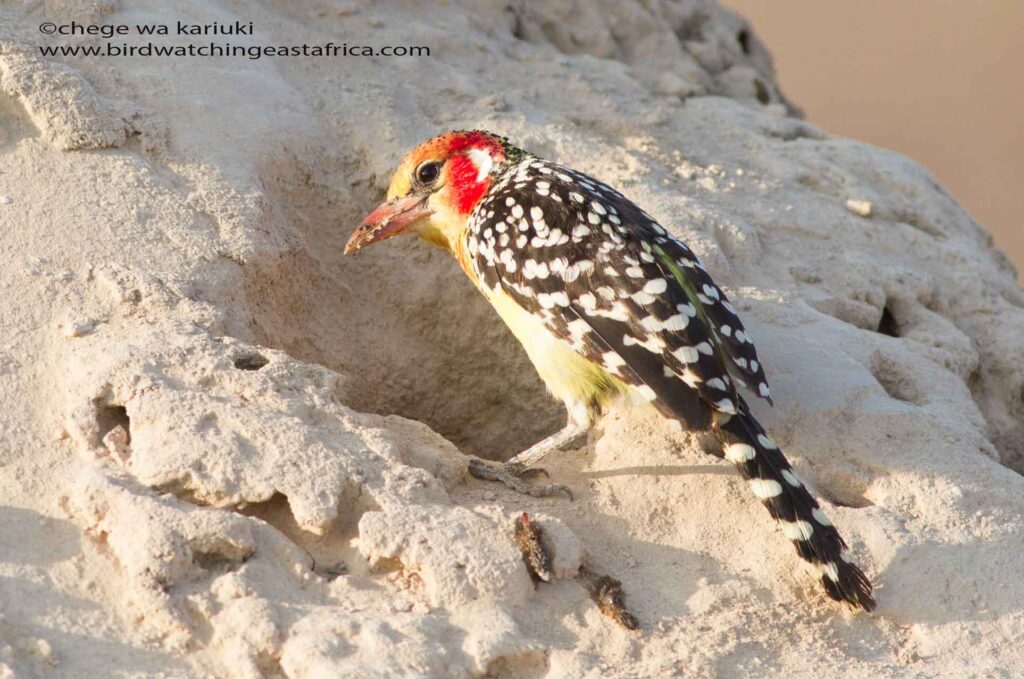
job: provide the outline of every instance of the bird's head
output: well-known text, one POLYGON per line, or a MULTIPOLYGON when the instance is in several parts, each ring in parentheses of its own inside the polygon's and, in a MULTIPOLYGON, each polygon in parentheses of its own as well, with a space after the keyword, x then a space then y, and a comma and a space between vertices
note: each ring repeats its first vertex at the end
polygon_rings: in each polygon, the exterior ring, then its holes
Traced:
POLYGON ((503 138, 483 131, 455 131, 440 135, 422 144, 408 154, 392 177, 386 201, 368 214, 347 243, 344 253, 351 254, 366 246, 404 233, 415 232, 431 243, 453 250, 468 222, 468 216, 488 191, 495 173, 517 151, 503 138))

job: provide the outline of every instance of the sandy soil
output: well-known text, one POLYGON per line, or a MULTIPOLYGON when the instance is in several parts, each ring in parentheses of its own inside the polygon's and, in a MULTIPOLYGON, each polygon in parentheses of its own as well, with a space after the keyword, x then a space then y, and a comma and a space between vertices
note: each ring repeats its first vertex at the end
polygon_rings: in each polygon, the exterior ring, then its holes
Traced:
POLYGON ((1024 663, 1024 588, 1018 575, 1024 537, 1024 293, 990 237, 923 168, 901 156, 830 135, 796 118, 776 86, 767 51, 741 19, 708 2, 507 3, 463 0, 438 5, 308 2, 80 3, 0 3, 0 479, 0 673, 9 676, 738 676, 756 673, 831 676, 1013 676, 1024 663), (735 474, 645 409, 611 412, 585 447, 553 456, 547 468, 576 491, 577 501, 527 499, 466 477, 466 452, 501 459, 559 426, 561 417, 513 339, 446 256, 410 240, 344 259, 340 249, 360 216, 380 200, 391 170, 410 147, 445 128, 498 130, 538 154, 582 169, 622 189, 698 252, 744 316, 769 372, 777 407, 756 410, 814 490, 877 585, 878 611, 853 615, 828 600, 735 474), (243 44, 359 43, 431 46, 430 58, 41 58, 35 44, 100 44, 98 37, 43 38, 40 22, 114 24, 253 21, 256 35, 243 44), (642 629, 631 633, 602 616, 575 575, 581 560, 619 579, 642 629), (552 583, 532 583, 512 538, 513 517, 537 514, 559 559, 552 583))

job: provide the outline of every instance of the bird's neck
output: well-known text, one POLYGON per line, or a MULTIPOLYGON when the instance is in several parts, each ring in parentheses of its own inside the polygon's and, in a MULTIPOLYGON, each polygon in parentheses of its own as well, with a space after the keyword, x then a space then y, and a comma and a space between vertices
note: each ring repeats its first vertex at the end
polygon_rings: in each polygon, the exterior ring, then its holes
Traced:
POLYGON ((418 236, 430 244, 448 251, 457 261, 470 279, 476 282, 466 249, 465 231, 468 227, 468 214, 464 215, 458 210, 452 208, 449 204, 439 201, 438 206, 432 206, 433 214, 432 218, 417 229, 418 236))

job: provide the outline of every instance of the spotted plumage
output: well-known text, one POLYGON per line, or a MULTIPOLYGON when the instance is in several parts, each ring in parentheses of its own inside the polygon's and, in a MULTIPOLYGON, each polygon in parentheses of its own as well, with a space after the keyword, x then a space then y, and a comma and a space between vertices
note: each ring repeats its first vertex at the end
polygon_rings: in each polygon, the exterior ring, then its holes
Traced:
POLYGON ((531 493, 513 474, 586 429, 605 403, 618 398, 650 403, 675 427, 718 433, 723 445, 721 456, 733 463, 794 545, 798 554, 816 569, 829 596, 869 610, 874 607, 870 582, 847 557, 843 540, 776 445, 753 416, 738 386, 771 402, 765 371, 751 338, 731 303, 690 249, 618 191, 582 173, 533 156, 490 134, 474 132, 443 135, 409 155, 392 182, 391 201, 370 215, 350 242, 349 250, 393 235, 402 228, 416 228, 425 239, 450 250, 520 341, 552 393, 565 403, 570 419, 565 429, 514 458, 511 467, 477 473, 531 493))
POLYGON ((542 316, 551 332, 616 376, 648 394, 662 413, 689 429, 707 429, 711 421, 705 403, 725 413, 736 414, 738 403, 733 376, 755 387, 759 395, 769 399, 768 385, 754 346, 724 292, 712 280, 695 254, 616 190, 581 173, 528 155, 504 168, 470 216, 465 238, 474 271, 484 286, 505 291, 530 312, 542 316), (680 398, 677 382, 683 382, 684 394, 696 390, 700 400, 680 398), (617 360, 627 354, 633 359, 621 366, 617 360))

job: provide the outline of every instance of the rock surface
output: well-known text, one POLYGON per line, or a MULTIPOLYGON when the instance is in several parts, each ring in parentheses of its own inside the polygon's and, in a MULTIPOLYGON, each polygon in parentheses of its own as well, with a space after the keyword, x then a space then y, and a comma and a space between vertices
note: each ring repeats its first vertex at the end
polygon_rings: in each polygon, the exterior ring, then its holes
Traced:
POLYGON ((666 3, 458 0, 436 7, 348 2, 199 2, 176 11, 159 2, 54 2, 0 5, 0 442, 4 497, 0 529, 0 675, 443 676, 624 676, 780 674, 930 675, 999 674, 1024 663, 1024 588, 1018 575, 1024 525, 1024 295, 991 239, 921 167, 895 154, 831 136, 803 122, 777 89, 767 53, 745 22, 708 1, 666 3), (835 519, 877 586, 878 612, 854 615, 829 602, 734 474, 646 410, 612 411, 586 447, 552 456, 546 467, 576 491, 577 501, 524 499, 466 477, 466 452, 501 459, 558 426, 561 419, 517 345, 446 256, 408 239, 344 260, 340 249, 358 218, 381 198, 391 170, 409 147, 445 128, 498 130, 527 148, 615 184, 693 246, 739 307, 767 365, 778 407, 755 409, 835 519), (42 58, 34 44, 97 44, 97 37, 51 38, 37 33, 41 21, 114 23, 255 22, 254 44, 428 45, 431 57, 237 58, 42 58), (584 554, 592 567, 619 579, 642 630, 630 633, 601 615, 573 574, 584 554), (557 579, 534 585, 512 539, 513 518, 537 513, 558 554, 557 579))

